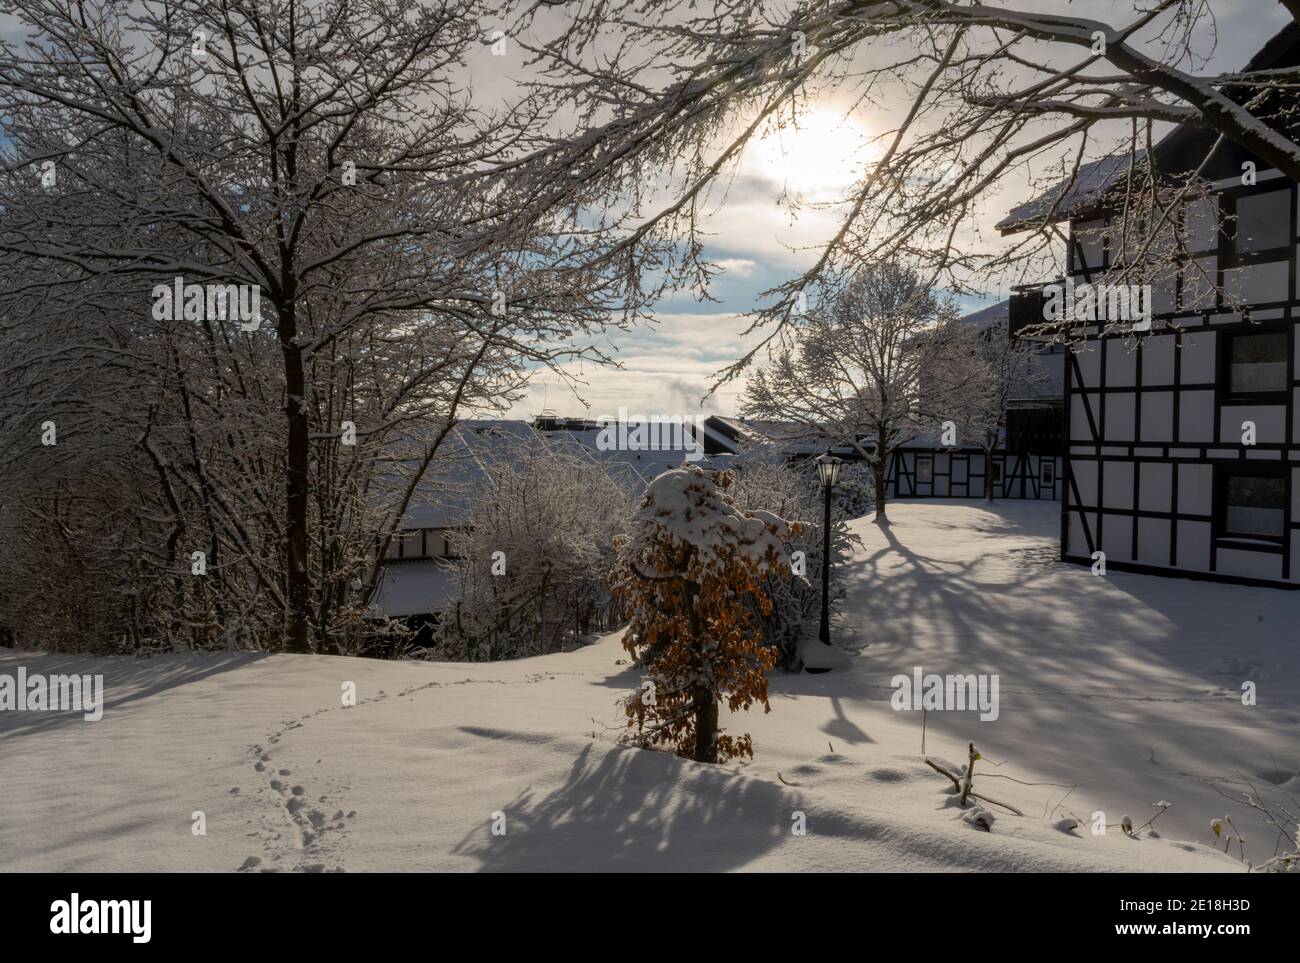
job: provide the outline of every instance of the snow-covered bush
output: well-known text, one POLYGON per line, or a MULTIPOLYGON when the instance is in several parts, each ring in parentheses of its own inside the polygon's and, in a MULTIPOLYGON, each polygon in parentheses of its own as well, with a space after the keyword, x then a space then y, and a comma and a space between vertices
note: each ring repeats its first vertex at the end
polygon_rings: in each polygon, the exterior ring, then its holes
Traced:
POLYGON ((488 481, 469 510, 466 530, 453 540, 455 594, 434 636, 433 658, 478 661, 526 657, 573 648, 591 633, 613 629, 621 616, 606 584, 614 559, 613 539, 624 527, 632 507, 630 496, 610 476, 604 466, 578 454, 560 453, 541 445, 513 459, 486 466, 488 481))
POLYGON ((733 476, 692 466, 666 471, 649 484, 626 537, 622 538, 612 587, 630 610, 631 620, 623 646, 648 672, 643 684, 625 702, 631 742, 641 745, 671 744, 679 756, 712 763, 753 754, 749 734, 733 737, 718 729, 718 703, 724 699, 733 712, 759 702, 767 712, 767 673, 775 664, 776 650, 767 643, 753 610, 769 615, 773 605, 763 589, 766 575, 791 571, 784 544, 793 526, 774 512, 741 510, 727 494, 733 476))
MULTIPOLYGON (((874 496, 875 488, 870 465, 863 461, 847 461, 842 465, 840 476, 832 492, 833 516, 845 519, 859 518, 873 512, 875 501, 874 496)), ((811 483, 816 481, 815 468, 809 462, 805 472, 811 483)))
MULTIPOLYGON (((824 502, 811 461, 802 466, 763 463, 746 465, 736 471, 730 495, 738 507, 746 511, 767 510, 799 525, 792 527, 784 540, 784 548, 792 559, 803 559, 803 579, 772 571, 762 578, 763 591, 772 604, 766 614, 757 606, 751 606, 763 629, 765 641, 778 650, 777 665, 790 670, 800 669, 800 644, 816 638, 820 621, 824 502)), ((864 512, 870 510, 870 475, 863 465, 854 477, 844 470, 832 496, 832 516, 830 606, 833 620, 844 597, 843 568, 860 539, 849 530, 846 520, 854 515, 835 495, 845 492, 850 506, 860 494, 864 512)))

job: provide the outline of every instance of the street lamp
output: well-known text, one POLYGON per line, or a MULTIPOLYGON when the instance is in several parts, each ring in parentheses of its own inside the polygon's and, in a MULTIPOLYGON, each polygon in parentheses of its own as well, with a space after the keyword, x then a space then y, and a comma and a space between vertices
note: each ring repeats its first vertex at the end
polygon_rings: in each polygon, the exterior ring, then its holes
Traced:
POLYGON ((818 479, 824 490, 823 556, 822 561, 822 601, 819 637, 822 643, 829 645, 829 578, 831 554, 831 491, 837 482, 843 461, 827 452, 816 459, 816 463, 818 479))

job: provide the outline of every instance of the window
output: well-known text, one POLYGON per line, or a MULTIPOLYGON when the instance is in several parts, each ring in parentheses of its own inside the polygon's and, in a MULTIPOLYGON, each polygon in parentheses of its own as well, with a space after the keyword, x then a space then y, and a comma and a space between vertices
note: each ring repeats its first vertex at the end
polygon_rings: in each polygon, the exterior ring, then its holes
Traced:
POLYGON ((1189 251, 1198 252, 1213 251, 1217 249, 1219 240, 1218 225, 1218 203, 1216 198, 1204 197, 1190 203, 1184 209, 1185 243, 1189 251))
POLYGON ((1286 485, 1280 468, 1234 466, 1221 468, 1218 487, 1219 497, 1219 536, 1282 543, 1286 521, 1286 485))
POLYGON ((1236 203, 1235 249, 1238 254, 1250 253, 1290 246, 1290 190, 1266 192, 1239 196, 1236 203))
POLYGON ((917 464, 917 482, 920 484, 928 484, 933 482, 933 463, 931 459, 918 459, 917 464))
POLYGON ((1040 483, 1044 486, 1053 486, 1055 481, 1055 470, 1054 462, 1050 461, 1043 461, 1040 466, 1040 483))
POLYGON ((1284 401, 1287 387, 1287 364, 1289 341, 1286 331, 1237 334, 1226 336, 1225 354, 1227 365, 1226 380, 1229 394, 1233 396, 1257 396, 1263 394, 1281 394, 1284 401))
POLYGON ((453 529, 432 529, 427 532, 427 543, 429 556, 448 558, 457 558, 453 541, 453 529))
POLYGON ((1009 408, 1006 415, 1006 451, 1010 454, 1031 454, 1043 456, 1057 455, 1063 451, 1064 439, 1064 416, 1061 404, 1053 402, 1037 402, 1009 408))
POLYGON ((421 551, 421 533, 417 531, 403 531, 395 534, 389 542, 387 558, 392 559, 417 557, 421 551))
POLYGON ((1002 479, 1002 464, 994 462, 991 466, 991 479, 994 484, 1000 483, 1002 479))

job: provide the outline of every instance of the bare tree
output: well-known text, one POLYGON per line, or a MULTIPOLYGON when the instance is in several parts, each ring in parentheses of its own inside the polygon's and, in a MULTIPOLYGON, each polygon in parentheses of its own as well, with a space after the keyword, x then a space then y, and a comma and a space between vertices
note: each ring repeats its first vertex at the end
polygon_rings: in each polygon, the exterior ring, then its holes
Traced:
MULTIPOLYGON (((1041 345, 1008 336, 1006 321, 1000 321, 981 329, 969 324, 962 324, 952 345, 950 363, 963 372, 963 377, 945 399, 933 408, 942 421, 951 421, 959 439, 972 441, 983 450, 988 465, 995 450, 1004 445, 1008 411, 1012 402, 1032 399, 1050 380, 1050 373, 1040 360, 1041 345)), ((985 471, 985 499, 993 499, 992 471, 985 471)))
MULTIPOLYGON (((822 494, 808 462, 799 467, 756 459, 737 468, 731 494, 738 508, 746 512, 767 511, 796 524, 783 540, 789 557, 804 559, 803 571, 787 575, 768 571, 762 581, 762 591, 772 603, 769 612, 749 598, 744 601, 761 627, 767 644, 779 650, 778 666, 795 672, 802 668, 801 655, 811 646, 821 646, 818 636, 822 570, 827 561, 823 556, 823 521, 822 494)), ((844 504, 834 504, 831 536, 830 607, 832 619, 838 620, 846 592, 844 569, 855 547, 861 547, 861 538, 851 531, 846 521, 853 516, 844 504)), ((839 481, 847 488, 847 471, 839 481)))
MULTIPOLYGON (((203 583, 229 596, 212 620, 228 629, 245 609, 275 606, 282 622, 273 630, 290 650, 328 649, 331 621, 344 607, 359 608, 346 585, 376 579, 375 536, 390 538, 423 472, 463 408, 507 404, 530 367, 569 357, 619 309, 635 310, 643 295, 622 265, 605 258, 606 235, 574 207, 531 205, 533 170, 513 167, 514 158, 537 148, 550 113, 544 98, 526 95, 489 113, 469 102, 463 81, 468 58, 481 49, 483 5, 380 0, 263 3, 173 0, 132 4, 13 0, 4 7, 32 42, 0 44, 0 112, 5 119, 0 250, 18 284, 4 291, 4 315, 24 325, 32 355, 10 360, 35 372, 33 401, 7 410, 7 427, 31 458, 39 416, 66 411, 77 381, 57 383, 38 327, 64 323, 79 310, 110 304, 126 319, 117 342, 67 342, 60 350, 79 355, 78 370, 135 364, 139 391, 96 402, 123 413, 173 532, 172 549, 206 547, 215 578, 203 583), (251 330, 199 301, 197 312, 157 309, 175 281, 257 292, 264 323, 251 330), (377 492, 374 465, 406 447, 402 482, 377 492)), ((175 572, 180 559, 158 557, 159 570, 175 572)))
MULTIPOLYGON (((1149 0, 1122 21, 1108 22, 1079 14, 1043 12, 1031 1, 995 5, 957 0, 823 0, 777 5, 761 0, 643 5, 639 0, 612 0, 591 4, 532 4, 517 16, 514 29, 546 68, 545 90, 570 101, 582 124, 548 146, 534 160, 577 175, 572 182, 552 178, 547 188, 560 196, 602 185, 647 206, 669 177, 647 175, 671 162, 671 188, 658 197, 627 245, 645 242, 661 231, 685 235, 681 256, 707 284, 698 220, 712 188, 733 168, 748 143, 770 129, 797 127, 802 105, 834 96, 847 110, 883 115, 889 102, 904 102, 896 126, 877 137, 878 157, 864 165, 862 180, 842 197, 839 228, 807 269, 771 290, 752 318, 767 336, 721 376, 733 378, 799 318, 802 295, 818 278, 842 273, 855 262, 901 257, 922 266, 935 281, 955 292, 1059 271, 1064 240, 1055 223, 1092 161, 1118 154, 1122 164, 1112 169, 1134 202, 1155 183, 1175 192, 1225 146, 1300 180, 1300 152, 1293 109, 1297 69, 1256 65, 1243 71, 1206 72, 1207 45, 1200 38, 1214 35, 1215 0, 1149 0), (988 197, 1010 184, 1049 191, 1026 231, 1004 250, 991 250, 968 227, 988 197), (1171 166, 1157 163, 1152 149, 1159 124, 1178 124, 1205 136, 1182 143, 1171 166)), ((1151 192, 1148 201, 1164 221, 1168 198, 1151 192)), ((1281 0, 1296 30, 1300 1, 1281 0)))
POLYGON ((945 403, 965 375, 953 367, 953 347, 963 336, 954 305, 939 298, 916 271, 893 261, 863 266, 842 283, 824 285, 793 345, 784 346, 767 366, 754 369, 740 404, 745 417, 784 424, 791 439, 800 438, 831 446, 851 446, 873 469, 877 521, 886 522, 886 467, 896 447, 913 438, 945 403))

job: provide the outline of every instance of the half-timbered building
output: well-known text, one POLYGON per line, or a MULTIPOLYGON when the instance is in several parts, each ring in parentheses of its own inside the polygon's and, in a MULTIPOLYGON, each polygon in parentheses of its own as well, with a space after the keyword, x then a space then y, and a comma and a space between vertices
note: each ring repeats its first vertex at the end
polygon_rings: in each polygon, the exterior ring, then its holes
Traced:
MULTIPOLYGON (((1230 144, 1213 151, 1213 132, 1179 127, 1154 148, 1154 168, 1182 172, 1210 157, 1201 173, 1209 188, 1179 207, 1184 239, 1171 276, 1153 286, 1150 324, 1125 332, 1082 321, 1072 331, 1064 376, 1066 428, 1061 534, 1061 558, 1090 564, 1103 555, 1108 567, 1290 587, 1300 586, 1300 351, 1297 270, 1299 197, 1296 184, 1230 144)), ((1069 225, 1069 279, 1077 285, 1102 283, 1121 258, 1120 217, 1105 187, 1129 168, 1125 163, 1099 162, 1081 172, 1068 203, 1056 204, 1069 225)), ((1300 30, 1293 25, 1276 37, 1247 67, 1252 70, 1300 65, 1300 30)), ((1043 321, 1045 293, 1040 289, 1019 291, 1011 300, 1011 331, 1043 321)), ((1042 198, 1015 211, 1000 225, 1008 234, 1042 219, 1042 198)))

